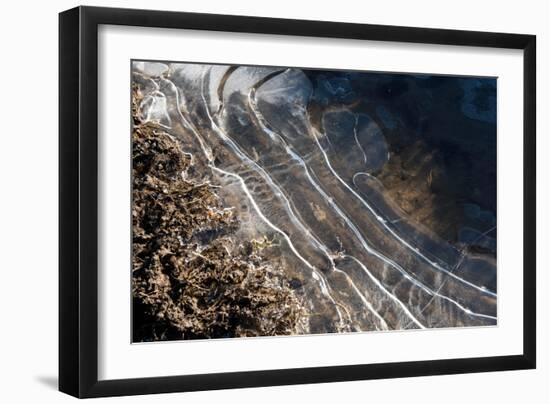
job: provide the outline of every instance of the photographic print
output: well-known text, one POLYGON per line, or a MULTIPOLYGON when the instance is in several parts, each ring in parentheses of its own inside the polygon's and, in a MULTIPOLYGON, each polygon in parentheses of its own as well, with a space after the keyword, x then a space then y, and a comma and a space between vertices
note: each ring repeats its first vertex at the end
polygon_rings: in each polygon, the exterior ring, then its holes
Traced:
POLYGON ((132 230, 132 342, 146 342, 199 339, 278 336, 490 326, 497 325, 496 204, 497 78, 213 64, 133 60, 131 64, 132 230))

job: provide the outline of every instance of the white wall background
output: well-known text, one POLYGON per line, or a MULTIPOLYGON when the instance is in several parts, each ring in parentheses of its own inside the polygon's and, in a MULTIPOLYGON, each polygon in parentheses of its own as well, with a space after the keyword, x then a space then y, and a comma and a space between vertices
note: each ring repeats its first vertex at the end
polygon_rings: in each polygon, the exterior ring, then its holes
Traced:
MULTIPOLYGON (((57 379, 57 33, 57 13, 79 3, 62 0, 54 4, 35 1, 4 2, 2 7, 0 83, 0 176, 0 253, 0 400, 6 403, 33 402, 58 403, 69 402, 71 398, 56 391, 57 379)), ((466 0, 451 2, 421 0, 368 2, 353 0, 340 0, 331 2, 284 0, 269 2, 254 0, 204 0, 191 2, 92 0, 89 5, 142 8, 311 19, 442 28, 529 33, 538 35, 538 189, 538 349, 538 370, 509 372, 266 388, 119 398, 108 400, 119 403, 174 403, 184 401, 190 403, 256 403, 304 402, 331 403, 342 401, 430 403, 501 402, 545 402, 550 394, 544 384, 550 380, 550 362, 548 310, 550 303, 550 275, 545 269, 550 263, 550 235, 543 230, 549 223, 550 188, 547 180, 550 164, 544 153, 550 146, 550 139, 543 134, 550 132, 550 120, 544 112, 550 108, 550 78, 544 73, 550 71, 550 29, 544 2, 528 0, 517 2, 466 0)))

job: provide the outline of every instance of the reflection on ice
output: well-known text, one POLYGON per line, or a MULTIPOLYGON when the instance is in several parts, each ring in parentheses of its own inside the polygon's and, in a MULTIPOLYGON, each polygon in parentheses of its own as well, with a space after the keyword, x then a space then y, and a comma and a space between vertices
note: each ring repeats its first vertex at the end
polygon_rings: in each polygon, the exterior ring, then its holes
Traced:
POLYGON ((157 91, 145 97, 140 108, 141 115, 144 116, 144 122, 153 121, 165 127, 171 127, 171 121, 167 111, 167 103, 165 95, 162 93, 157 91))

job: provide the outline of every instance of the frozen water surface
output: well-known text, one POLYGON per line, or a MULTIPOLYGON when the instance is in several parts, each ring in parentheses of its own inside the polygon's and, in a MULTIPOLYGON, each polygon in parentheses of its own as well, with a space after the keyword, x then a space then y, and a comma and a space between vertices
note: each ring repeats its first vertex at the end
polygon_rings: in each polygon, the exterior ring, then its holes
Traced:
MULTIPOLYGON (((289 279, 299 279, 300 290, 312 314, 308 332, 314 333, 496 325, 496 271, 494 234, 465 226, 460 231, 456 242, 451 243, 405 213, 391 197, 377 176, 391 162, 389 135, 404 125, 402 118, 383 106, 358 111, 354 86, 359 73, 351 80, 347 77, 317 77, 315 82, 301 69, 170 63, 134 62, 134 80, 140 80, 144 97, 140 108, 142 115, 165 126, 195 160, 194 168, 206 179, 221 186, 220 197, 235 208, 241 221, 240 235, 244 238, 267 233, 277 244, 286 261, 289 279)), ((484 121, 491 118, 491 109, 474 109, 473 104, 478 83, 464 85, 465 93, 462 106, 466 115, 484 121)), ((465 204, 463 212, 472 220, 490 222, 492 216, 474 204, 465 204)))

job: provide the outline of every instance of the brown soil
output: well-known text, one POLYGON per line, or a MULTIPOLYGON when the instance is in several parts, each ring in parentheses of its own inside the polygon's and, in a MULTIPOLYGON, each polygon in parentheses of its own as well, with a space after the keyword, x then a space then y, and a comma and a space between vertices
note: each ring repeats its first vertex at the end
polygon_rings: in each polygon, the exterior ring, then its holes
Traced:
POLYGON ((448 240, 454 240, 462 221, 462 205, 447 188, 448 179, 436 153, 427 149, 420 140, 402 150, 399 154, 392 154, 391 158, 377 175, 378 179, 384 184, 386 195, 393 201, 413 220, 426 226, 440 236, 448 240))

